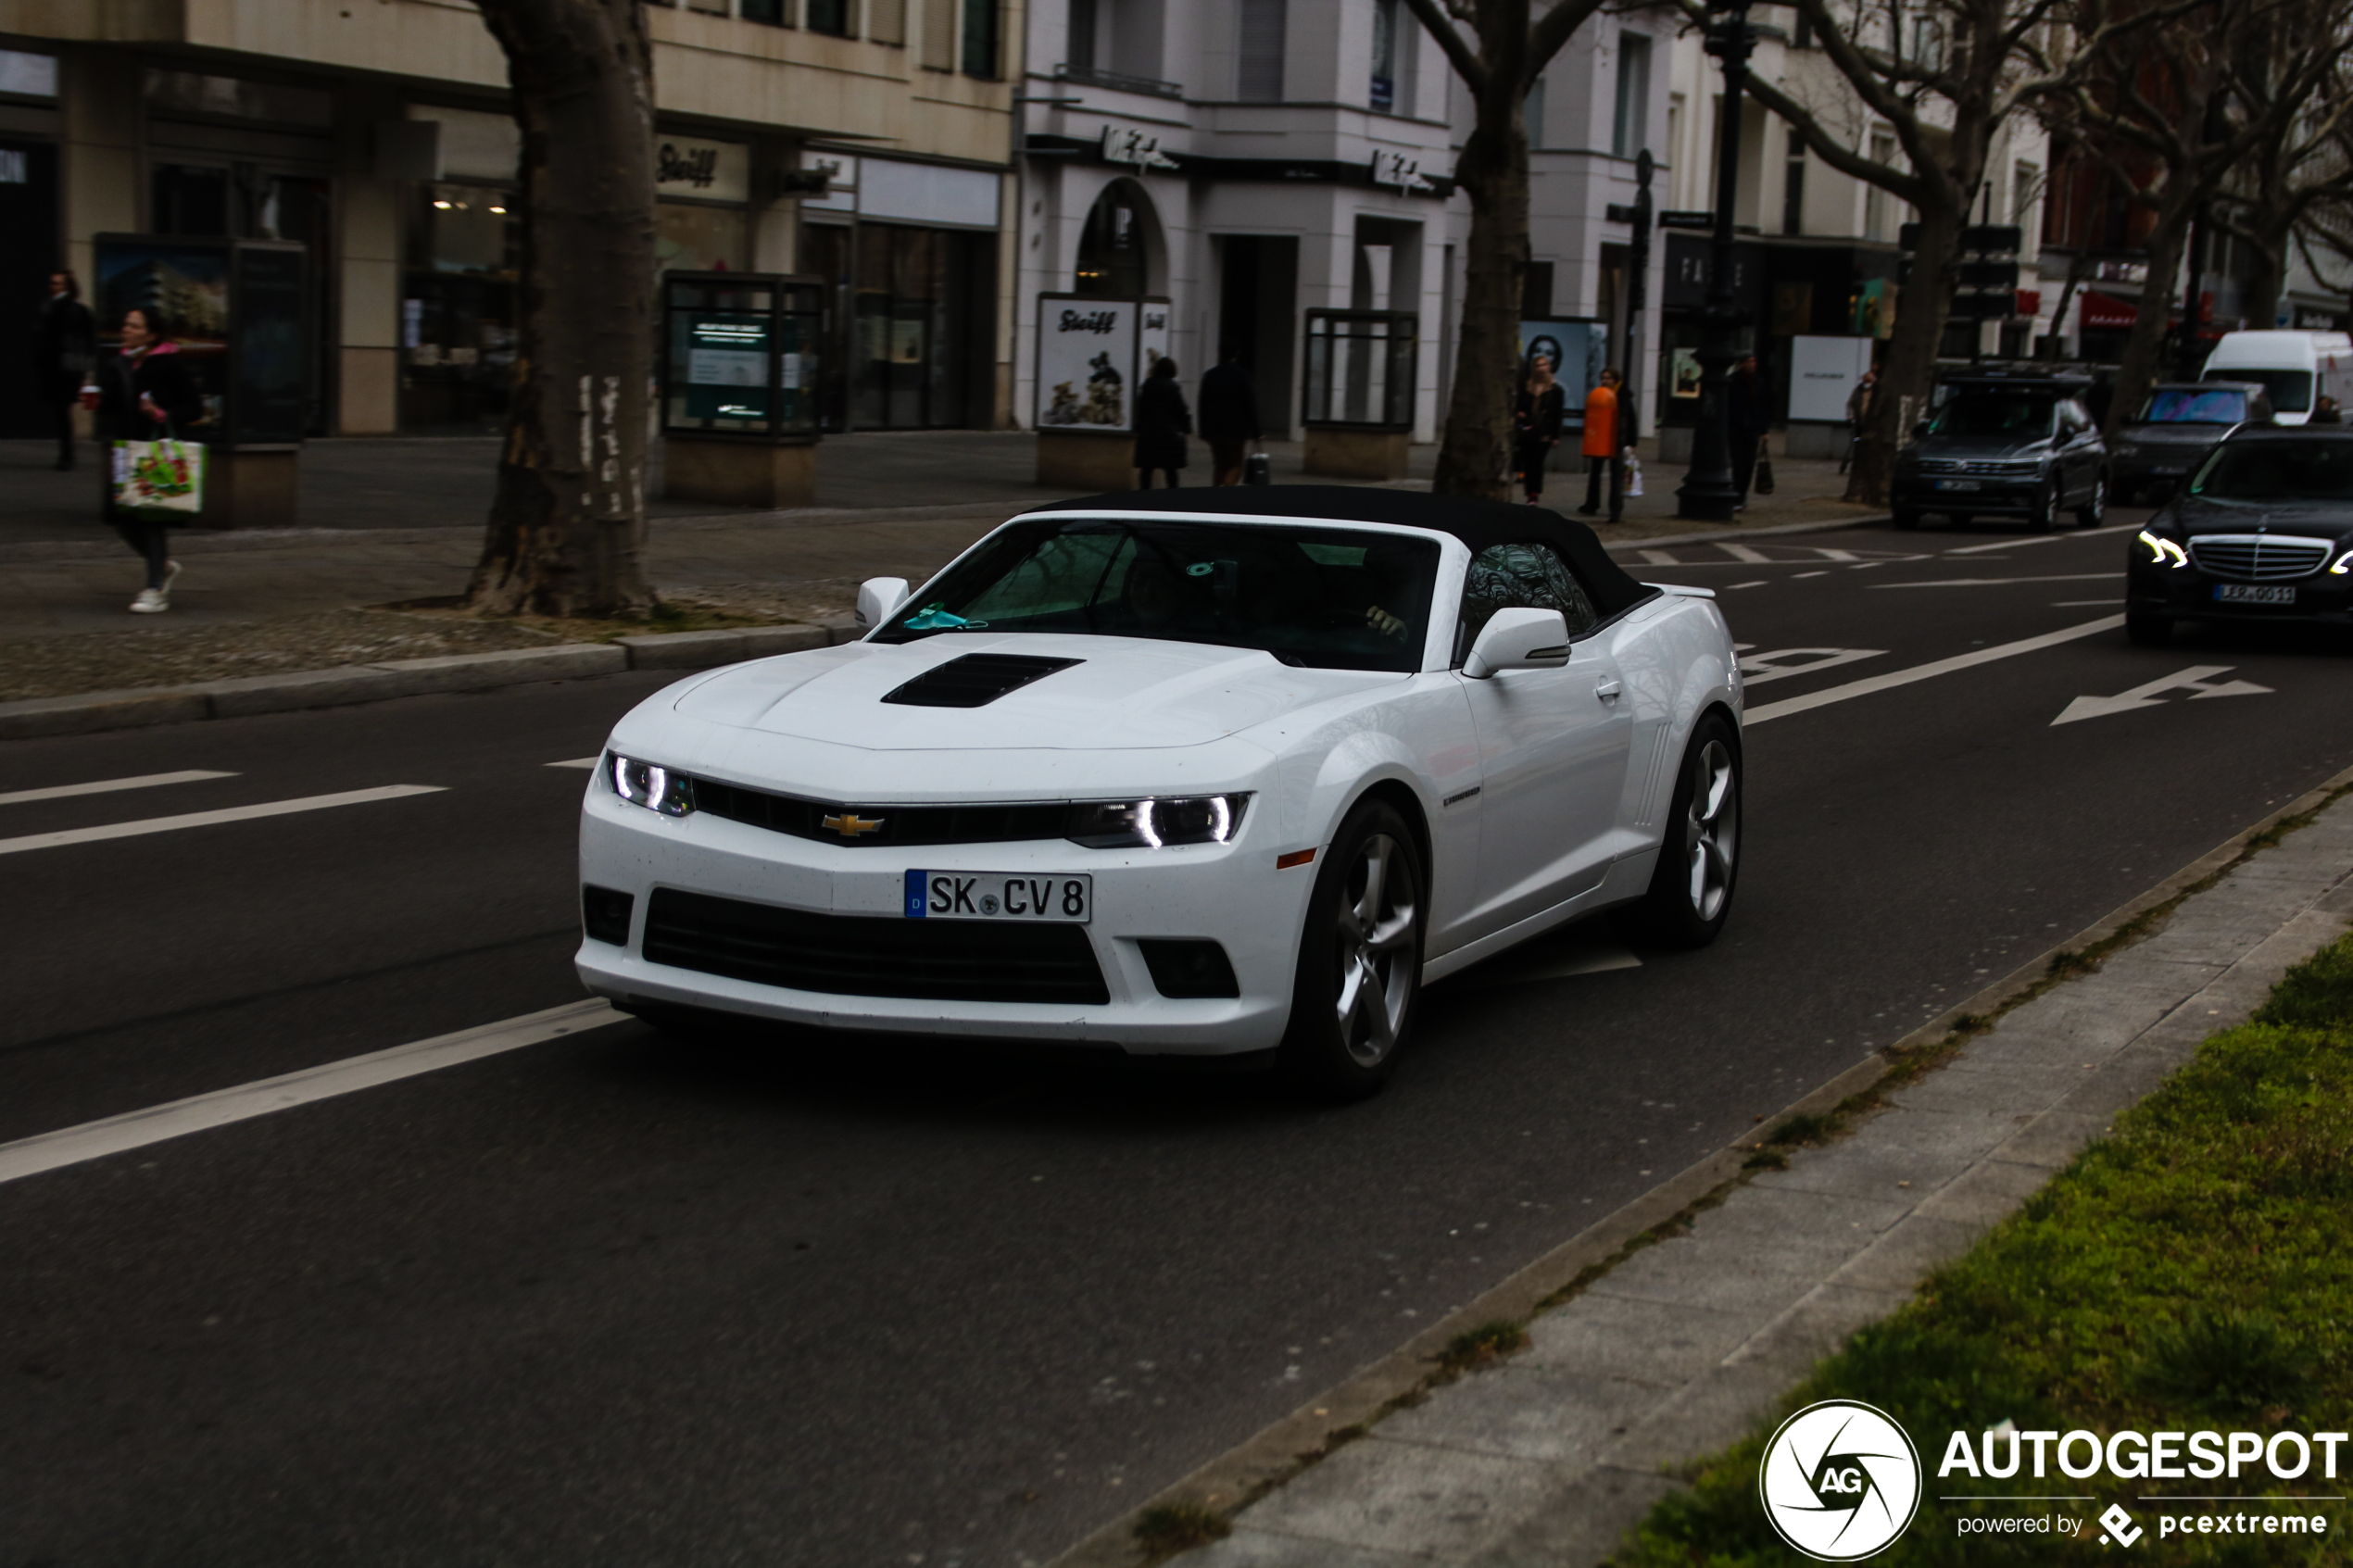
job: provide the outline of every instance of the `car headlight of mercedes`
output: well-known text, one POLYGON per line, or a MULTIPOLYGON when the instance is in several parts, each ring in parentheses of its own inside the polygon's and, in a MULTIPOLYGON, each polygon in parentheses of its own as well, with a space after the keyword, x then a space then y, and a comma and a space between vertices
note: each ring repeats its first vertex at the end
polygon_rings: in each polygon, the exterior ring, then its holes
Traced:
POLYGON ((1246 793, 1199 796, 1145 797, 1123 801, 1081 803, 1071 807, 1067 839, 1087 847, 1111 848, 1132 847, 1158 848, 1171 846, 1229 843, 1239 829, 1252 796, 1246 793))
MULTIPOLYGON (((2175 569, 2186 567, 2189 563, 2185 551, 2177 542, 2160 536, 2144 528, 2137 534, 2138 540, 2151 550, 2151 563, 2161 565, 2169 564, 2175 569)), ((2353 552, 2348 552, 2348 558, 2353 558, 2353 552)))
POLYGON ((2331 575, 2347 575, 2353 572, 2353 549, 2347 549, 2329 569, 2331 575))
POLYGON ((662 766, 610 752, 605 759, 605 777, 616 795, 624 801, 673 817, 683 817, 695 809, 691 780, 662 766))

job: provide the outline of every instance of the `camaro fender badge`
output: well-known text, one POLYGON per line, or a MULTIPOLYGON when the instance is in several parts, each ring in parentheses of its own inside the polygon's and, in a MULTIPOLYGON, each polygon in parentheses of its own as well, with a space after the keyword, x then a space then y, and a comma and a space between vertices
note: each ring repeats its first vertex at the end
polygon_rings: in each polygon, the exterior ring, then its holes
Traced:
POLYGON ((1444 798, 1441 803, 1442 808, 1449 807, 1479 795, 1483 786, 1476 785, 1444 798))
POLYGON ((822 827, 838 834, 846 839, 855 839, 861 835, 877 831, 885 825, 885 819, 865 819, 853 812, 824 816, 821 821, 822 827))

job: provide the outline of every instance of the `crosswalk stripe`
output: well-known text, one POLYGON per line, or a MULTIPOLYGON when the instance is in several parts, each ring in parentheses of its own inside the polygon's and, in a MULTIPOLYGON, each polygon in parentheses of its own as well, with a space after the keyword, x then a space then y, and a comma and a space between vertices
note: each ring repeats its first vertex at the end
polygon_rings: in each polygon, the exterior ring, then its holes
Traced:
POLYGON ((30 789, 0 794, 0 806, 159 786, 190 782, 237 777, 235 772, 204 770, 180 771, 30 789))
POLYGON ((1672 552, 1661 549, 1646 549, 1639 552, 1641 561, 1644 564, 1653 565, 1673 565, 1680 564, 1672 552))
POLYGON ((599 998, 573 1003, 0 1145, 0 1184, 393 1082, 620 1022, 626 1017, 599 998))
POLYGON ((1722 550, 1733 560, 1749 563, 1769 563, 1771 558, 1764 553, 1745 545, 1730 542, 1718 542, 1717 547, 1722 550))
POLYGON ((443 792, 446 786, 402 785, 379 787, 69 830, 0 839, 0 855, 283 815, 443 792))

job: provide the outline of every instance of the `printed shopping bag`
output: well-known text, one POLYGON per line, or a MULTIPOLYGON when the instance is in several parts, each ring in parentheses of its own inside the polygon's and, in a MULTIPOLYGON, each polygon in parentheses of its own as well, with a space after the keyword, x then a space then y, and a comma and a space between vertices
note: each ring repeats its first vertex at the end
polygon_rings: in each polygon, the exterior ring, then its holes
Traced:
POLYGON ((1626 477, 1623 494, 1626 498, 1641 497, 1643 494, 1642 467, 1632 449, 1628 447, 1623 461, 1624 471, 1626 477))
POLYGON ((1769 495, 1774 493, 1775 482, 1770 459, 1760 442, 1759 451, 1755 463, 1753 483, 1754 492, 1759 495, 1769 495))
POLYGON ((203 445, 168 437, 151 441, 117 440, 112 445, 113 510, 119 515, 170 523, 193 522, 202 511, 207 450, 203 445))

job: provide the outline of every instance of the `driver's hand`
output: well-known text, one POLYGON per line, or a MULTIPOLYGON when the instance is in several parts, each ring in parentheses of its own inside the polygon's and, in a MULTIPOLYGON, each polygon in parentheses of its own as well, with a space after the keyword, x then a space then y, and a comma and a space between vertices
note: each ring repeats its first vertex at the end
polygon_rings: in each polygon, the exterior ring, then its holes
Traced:
POLYGON ((1378 606, 1367 607, 1365 619, 1368 626, 1387 635, 1397 636, 1404 632, 1406 623, 1378 606))

